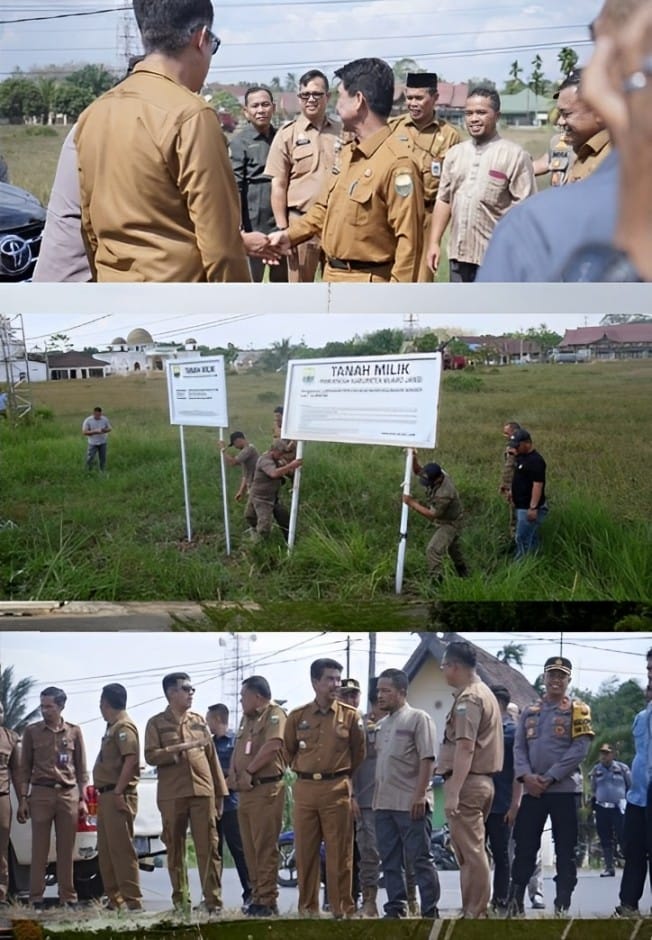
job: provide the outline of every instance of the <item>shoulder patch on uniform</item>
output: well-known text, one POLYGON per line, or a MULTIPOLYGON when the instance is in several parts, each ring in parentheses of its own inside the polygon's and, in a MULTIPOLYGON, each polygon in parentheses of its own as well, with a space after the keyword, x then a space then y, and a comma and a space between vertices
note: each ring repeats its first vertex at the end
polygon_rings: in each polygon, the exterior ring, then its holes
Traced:
POLYGON ((120 731, 118 734, 118 735, 119 740, 126 740, 127 738, 127 733, 124 731, 120 731))
POLYGON ((279 723, 279 719, 280 720, 278 715, 271 715, 270 718, 270 723, 279 723))
POLYGON ((412 194, 414 187, 413 181, 411 175, 405 171, 399 171, 396 175, 394 181, 395 192, 402 197, 406 197, 412 194))
POLYGON ((589 706, 580 700, 572 700, 572 722, 571 737, 574 738, 584 735, 594 736, 592 725, 591 715, 589 706))
POLYGON ((456 713, 462 713, 466 712, 467 708, 467 704, 465 703, 460 703, 462 704, 458 704, 455 708, 456 713))

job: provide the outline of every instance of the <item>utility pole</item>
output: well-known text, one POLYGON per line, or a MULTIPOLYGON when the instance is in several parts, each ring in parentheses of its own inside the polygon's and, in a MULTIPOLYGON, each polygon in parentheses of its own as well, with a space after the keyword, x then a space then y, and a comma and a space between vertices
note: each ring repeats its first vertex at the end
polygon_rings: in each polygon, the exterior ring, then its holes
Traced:
POLYGON ((371 632, 369 635, 369 648, 368 671, 368 688, 371 688, 371 680, 376 676, 376 646, 377 636, 375 632, 371 632))
POLYGON ((351 638, 347 634, 346 643, 346 677, 350 677, 350 664, 351 642, 351 638))

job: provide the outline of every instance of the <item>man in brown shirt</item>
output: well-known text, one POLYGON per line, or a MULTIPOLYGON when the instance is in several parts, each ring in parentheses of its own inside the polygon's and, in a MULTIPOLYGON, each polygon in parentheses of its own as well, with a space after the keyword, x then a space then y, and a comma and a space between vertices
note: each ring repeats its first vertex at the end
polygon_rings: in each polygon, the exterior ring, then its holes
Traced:
POLYGON ((340 166, 334 167, 317 201, 305 215, 291 221, 287 230, 270 235, 271 245, 287 250, 319 233, 326 261, 323 280, 345 282, 414 282, 417 277, 422 248, 424 206, 421 176, 414 161, 410 144, 393 133, 388 125, 394 95, 394 75, 388 64, 377 57, 352 61, 335 72, 341 81, 338 94, 337 109, 345 130, 355 138, 342 149, 340 166))
POLYGON ((10 786, 13 785, 16 795, 20 799, 21 790, 19 760, 19 754, 17 746, 18 738, 13 731, 4 727, 5 712, 3 705, 0 701, 0 904, 6 903, 8 891, 8 853, 10 830, 12 815, 10 797, 10 786))
POLYGON ((139 737, 137 727, 126 712, 127 691, 120 683, 111 683, 101 690, 100 711, 107 725, 101 744, 100 752, 93 768, 93 783, 98 796, 97 822, 98 855, 104 889, 111 909, 118 910, 124 905, 131 911, 142 910, 138 860, 134 845, 134 822, 137 811, 137 786, 140 772, 139 759, 139 737))
POLYGON ((82 229, 94 277, 100 281, 250 281, 250 273, 240 233, 240 201, 224 135, 214 108, 198 95, 220 41, 211 31, 214 8, 209 0, 169 0, 164 4, 146 0, 134 0, 134 11, 147 55, 130 76, 91 104, 79 119, 75 140, 80 178, 82 229))
POLYGON ((248 441, 242 431, 235 431, 230 435, 229 444, 221 440, 218 443, 223 453, 224 458, 230 467, 241 467, 241 480, 239 488, 235 495, 235 500, 240 501, 249 490, 253 481, 256 465, 259 458, 259 454, 255 447, 248 441), (234 457, 226 452, 227 446, 235 448, 239 453, 234 457))
POLYGON ((410 143, 414 159, 422 175, 425 211, 424 218, 424 243, 417 281, 427 283, 433 281, 433 271, 428 267, 426 254, 434 206, 445 157, 449 149, 462 140, 459 131, 446 121, 437 119, 436 109, 438 97, 437 77, 436 73, 407 73, 406 78, 405 101, 409 113, 389 120, 389 125, 394 133, 410 143))
POLYGON ((196 851, 203 896, 202 908, 210 914, 219 915, 222 909, 221 883, 216 820, 221 814, 223 799, 228 792, 209 730, 202 715, 190 711, 195 690, 186 672, 175 672, 165 676, 162 681, 164 693, 168 701, 168 708, 148 721, 145 733, 145 760, 158 769, 157 800, 163 823, 162 838, 166 846, 168 869, 172 886, 172 898, 175 909, 187 912, 190 906, 186 861, 186 835, 189 824, 196 851))
MULTIPOLYGON (((299 96, 301 115, 280 128, 272 142, 265 167, 265 175, 271 177, 271 203, 277 226, 285 230, 293 218, 299 218, 314 204, 339 156, 341 126, 326 115, 329 101, 329 83, 324 73, 316 69, 311 69, 299 78, 299 96)), ((319 238, 315 236, 294 248, 288 258, 289 282, 313 282, 320 261, 321 251, 319 238)))
POLYGON ((287 541, 289 528, 289 513, 278 497, 283 478, 302 465, 302 459, 293 459, 287 462, 287 441, 280 438, 273 441, 269 450, 258 459, 245 510, 245 518, 250 527, 252 536, 259 538, 266 538, 270 536, 273 518, 277 521, 287 541))
POLYGON ((23 734, 21 747, 20 796, 17 817, 19 823, 24 823, 31 818, 32 828, 32 862, 30 870, 30 904, 42 908, 52 824, 54 823, 56 843, 56 875, 59 888, 59 901, 62 906, 76 906, 77 898, 73 878, 73 855, 78 818, 88 815, 85 794, 88 777, 84 744, 81 730, 78 726, 64 721, 62 715, 67 699, 66 693, 58 687, 48 687, 41 692, 40 705, 43 720, 27 726, 23 734))
POLYGON ((557 102, 559 113, 558 123, 565 137, 575 152, 575 159, 567 174, 566 181, 570 183, 585 179, 598 167, 612 150, 610 135, 600 114, 589 107, 582 97, 580 86, 582 70, 577 68, 562 83, 559 90, 554 96, 557 102))
POLYGON ((360 713, 337 699, 337 689, 341 682, 342 664, 325 657, 311 663, 310 676, 316 699, 290 712, 287 720, 284 739, 289 761, 298 778, 294 788, 294 825, 296 858, 299 887, 299 915, 319 916, 320 842, 324 841, 326 853, 326 874, 331 912, 336 919, 352 915, 355 909, 352 897, 353 823, 351 800, 351 775, 365 758, 365 734, 360 713))
POLYGON ((278 839, 282 826, 285 792, 284 775, 287 763, 283 741, 286 719, 284 710, 273 701, 268 681, 263 676, 251 676, 243 681, 240 697, 243 715, 237 735, 228 782, 229 786, 239 794, 238 818, 252 891, 252 900, 248 909, 248 915, 261 917, 277 915, 278 883, 278 839))
POLYGON ((455 853, 459 863, 463 915, 472 918, 486 918, 491 893, 490 872, 485 846, 485 821, 490 811, 494 794, 493 774, 502 769, 504 756, 502 719, 498 702, 488 686, 480 680, 475 671, 476 655, 472 645, 464 640, 447 645, 441 665, 446 681, 454 690, 454 703, 446 719, 445 731, 436 769, 444 778, 445 809, 455 853))
POLYGON ((520 145, 500 137, 497 128, 500 117, 500 97, 494 89, 477 87, 470 92, 466 102, 465 119, 470 138, 451 148, 445 161, 434 210, 427 256, 429 266, 436 273, 441 253, 441 240, 450 221, 451 225, 448 247, 450 280, 454 282, 474 281, 494 228, 511 207, 536 191, 532 158, 520 145))

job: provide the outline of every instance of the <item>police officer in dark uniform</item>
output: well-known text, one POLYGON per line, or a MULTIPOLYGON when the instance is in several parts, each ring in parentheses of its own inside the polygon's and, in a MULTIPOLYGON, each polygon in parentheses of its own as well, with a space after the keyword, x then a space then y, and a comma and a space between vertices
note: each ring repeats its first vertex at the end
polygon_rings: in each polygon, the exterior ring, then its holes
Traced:
POLYGON ((603 852, 604 868, 601 877, 615 877, 614 856, 616 846, 622 847, 624 818, 627 792, 631 786, 631 773, 627 764, 614 759, 613 747, 605 743, 600 747, 599 762, 593 768, 590 775, 593 808, 595 813, 596 827, 603 852))
POLYGON ((556 895, 554 903, 556 915, 568 913, 577 878, 575 853, 578 834, 578 811, 582 785, 580 763, 587 755, 593 733, 589 706, 579 700, 569 698, 567 692, 572 672, 571 661, 563 656, 549 658, 544 665, 545 694, 541 700, 523 710, 516 733, 514 747, 514 773, 525 789, 514 830, 515 850, 507 916, 522 914, 525 890, 533 872, 546 820, 550 817, 556 857, 556 895))

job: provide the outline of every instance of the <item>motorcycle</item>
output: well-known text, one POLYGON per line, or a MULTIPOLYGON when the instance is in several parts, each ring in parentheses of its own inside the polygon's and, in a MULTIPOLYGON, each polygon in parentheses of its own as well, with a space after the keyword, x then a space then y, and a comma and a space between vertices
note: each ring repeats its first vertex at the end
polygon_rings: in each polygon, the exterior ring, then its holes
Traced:
POLYGON ((433 830, 431 837, 431 848, 437 870, 440 871, 455 871, 460 869, 452 847, 449 828, 446 824, 442 828, 433 830))
MULTIPOLYGON (((277 877, 277 884, 281 887, 297 887, 298 881, 296 866, 294 840, 294 834, 293 830, 288 830, 281 833, 278 840, 279 861, 277 877)), ((322 841, 320 847, 321 881, 325 884, 325 847, 322 841)))

